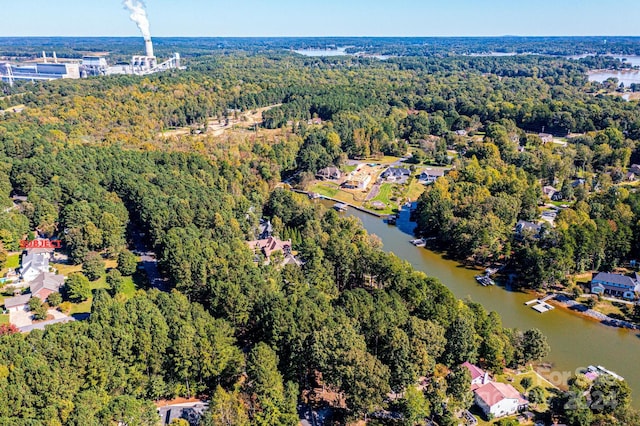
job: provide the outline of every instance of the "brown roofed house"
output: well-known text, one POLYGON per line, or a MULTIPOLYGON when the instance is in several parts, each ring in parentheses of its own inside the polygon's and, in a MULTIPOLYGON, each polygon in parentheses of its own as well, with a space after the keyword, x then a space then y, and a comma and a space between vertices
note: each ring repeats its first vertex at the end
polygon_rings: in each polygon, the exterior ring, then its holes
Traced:
POLYGON ((256 252, 258 251, 262 252, 267 259, 275 252, 278 251, 282 252, 285 256, 291 253, 292 244, 291 240, 283 241, 273 236, 271 236, 265 239, 251 241, 247 242, 250 248, 256 252))

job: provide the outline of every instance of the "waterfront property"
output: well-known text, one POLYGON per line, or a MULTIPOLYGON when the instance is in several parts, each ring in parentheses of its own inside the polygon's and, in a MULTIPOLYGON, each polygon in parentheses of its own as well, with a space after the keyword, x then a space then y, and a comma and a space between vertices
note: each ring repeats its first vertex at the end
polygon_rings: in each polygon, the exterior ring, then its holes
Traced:
POLYGON ((516 239, 521 240, 525 239, 527 237, 540 238, 541 225, 536 223, 531 222, 522 220, 517 222, 515 229, 516 239))
POLYGON ((397 167, 390 167, 381 174, 381 178, 386 179, 389 181, 396 181, 401 182, 405 181, 411 175, 411 171, 409 169, 397 167))
POLYGON ((637 298, 637 294, 640 293, 640 276, 636 272, 633 277, 620 274, 600 272, 592 278, 591 285, 591 292, 595 294, 601 294, 633 300, 637 298))
POLYGON ((430 184, 435 182, 439 177, 443 177, 445 174, 445 170, 441 169, 430 169, 430 168, 423 171, 418 177, 419 182, 423 184, 430 184))
MULTIPOLYGON (((383 249, 387 252, 392 252, 413 265, 416 269, 438 278, 460 299, 467 297, 500 314, 505 326, 522 329, 539 328, 545 335, 553 350, 550 357, 544 360, 553 364, 553 371, 574 371, 579 366, 586 366, 591 364, 608 366, 622 376, 635 393, 640 389, 640 371, 637 367, 637 357, 638 341, 637 332, 625 331, 614 327, 610 327, 576 314, 572 309, 556 309, 551 313, 539 314, 523 304, 533 298, 531 294, 507 290, 501 286, 485 287, 475 284, 474 275, 479 274, 477 270, 462 268, 458 262, 444 258, 442 254, 426 249, 417 249, 407 242, 414 225, 409 222, 410 211, 401 209, 397 227, 389 226, 378 218, 354 209, 348 209, 348 215, 360 219, 368 232, 378 235, 383 243, 383 249)), ((555 385, 566 386, 564 378, 551 379, 555 385)), ((636 408, 640 408, 639 398, 634 398, 632 405, 636 408)), ((330 208, 333 203, 326 201, 324 205, 330 208)), ((551 371, 544 371, 545 375, 551 371)))
POLYGON ((341 172, 337 167, 333 166, 330 166, 319 170, 316 174, 316 178, 324 180, 337 180, 341 178, 342 177, 342 173, 341 172))
POLYGON ((507 384, 496 382, 489 382, 474 390, 474 401, 482 410, 486 416, 496 418, 511 415, 524 410, 528 407, 528 400, 522 395, 512 386, 507 384))
POLYGON ((471 390, 473 391, 478 388, 490 382, 491 379, 488 373, 477 366, 468 362, 466 362, 461 365, 468 369, 471 377, 471 390))
POLYGON ((365 190, 368 186, 372 179, 371 175, 366 175, 362 173, 354 173, 348 177, 343 183, 343 187, 347 189, 354 189, 365 190))

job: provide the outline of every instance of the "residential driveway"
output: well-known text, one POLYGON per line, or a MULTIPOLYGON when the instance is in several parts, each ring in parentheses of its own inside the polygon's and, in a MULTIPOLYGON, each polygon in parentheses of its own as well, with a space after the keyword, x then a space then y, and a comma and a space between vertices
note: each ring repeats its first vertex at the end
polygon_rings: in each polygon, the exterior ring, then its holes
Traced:
POLYGON ((10 323, 14 325, 19 328, 26 326, 28 326, 32 324, 31 316, 31 312, 22 310, 15 312, 10 312, 10 323))
POLYGON ((63 318, 68 318, 68 316, 59 311, 55 309, 49 309, 48 312, 49 315, 52 315, 54 320, 65 319, 63 318))

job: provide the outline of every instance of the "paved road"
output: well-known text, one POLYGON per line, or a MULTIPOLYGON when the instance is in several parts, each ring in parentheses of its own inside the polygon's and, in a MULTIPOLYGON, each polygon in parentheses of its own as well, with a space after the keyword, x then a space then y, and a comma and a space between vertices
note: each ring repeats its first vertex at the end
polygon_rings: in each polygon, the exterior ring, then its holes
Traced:
POLYGON ((140 255, 142 264, 144 268, 151 287, 156 288, 162 291, 169 291, 168 281, 162 277, 158 269, 156 254, 152 251, 147 249, 143 240, 143 235, 137 231, 132 233, 136 252, 140 255))
POLYGON ((23 333, 26 333, 36 329, 44 330, 46 326, 59 323, 63 323, 75 321, 77 320, 73 317, 68 317, 46 321, 41 322, 26 326, 21 327, 17 328, 23 333))

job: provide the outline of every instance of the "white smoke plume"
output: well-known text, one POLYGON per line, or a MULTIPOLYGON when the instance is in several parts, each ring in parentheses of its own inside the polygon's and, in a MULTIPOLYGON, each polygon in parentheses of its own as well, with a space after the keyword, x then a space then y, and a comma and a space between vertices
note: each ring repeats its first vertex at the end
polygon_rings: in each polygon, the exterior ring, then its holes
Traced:
POLYGON ((123 0, 123 7, 131 12, 130 19, 136 23, 146 41, 151 39, 150 27, 148 17, 147 18, 146 6, 142 0, 123 0))

